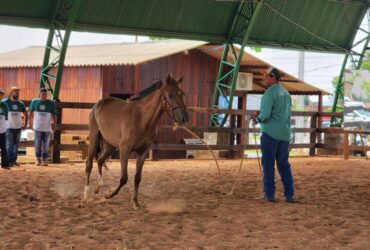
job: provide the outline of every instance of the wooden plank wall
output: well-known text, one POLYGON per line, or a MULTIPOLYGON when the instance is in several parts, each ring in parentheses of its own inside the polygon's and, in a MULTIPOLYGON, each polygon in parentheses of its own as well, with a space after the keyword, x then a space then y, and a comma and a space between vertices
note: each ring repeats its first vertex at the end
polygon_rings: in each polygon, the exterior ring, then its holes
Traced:
MULTIPOLYGON (((218 67, 218 61, 215 59, 197 50, 191 50, 186 53, 181 53, 156 60, 146 64, 139 64, 139 72, 140 82, 145 83, 152 82, 158 79, 164 79, 169 72, 177 79, 184 77, 184 80, 181 86, 185 93, 185 104, 190 107, 211 107, 213 101, 213 97, 218 67), (144 72, 150 72, 148 75, 144 72), (151 75, 156 76, 151 78, 151 75)), ((186 132, 174 132, 168 131, 160 131, 158 137, 158 143, 183 143, 183 138, 189 138, 193 137, 186 132)), ((209 126, 209 116, 206 114, 202 114, 195 112, 189 112, 190 119, 189 126, 209 126)), ((159 151, 159 158, 185 158, 186 151, 172 151, 159 151)), ((160 125, 171 124, 172 122, 168 115, 164 114, 160 121, 160 125)), ((202 136, 202 132, 197 134, 202 136)))
MULTIPOLYGON (((102 84, 101 75, 101 67, 66 67, 64 70, 60 92, 60 99, 64 102, 89 102, 87 103, 95 102, 101 98, 101 88, 102 84)), ((40 75, 40 67, 30 67, 28 68, 0 68, 0 87, 7 89, 13 86, 18 86, 21 90, 20 96, 21 100, 25 100, 29 101, 38 96, 39 81, 40 75)), ((86 124, 88 121, 89 110, 75 109, 67 109, 63 111, 63 123, 76 124, 86 124)))
MULTIPOLYGON (((214 90, 219 63, 216 59, 198 50, 194 49, 185 52, 142 63, 138 65, 90 67, 66 67, 64 70, 60 93, 60 98, 62 102, 94 103, 102 97, 108 96, 112 94, 133 94, 146 87, 157 80, 161 79, 164 80, 168 73, 172 73, 175 78, 185 77, 181 87, 186 93, 185 100, 185 104, 190 107, 212 107, 214 90)), ((15 85, 21 88, 21 100, 31 100, 37 96, 39 83, 40 71, 39 67, 31 68, 0 68, 0 87, 7 88, 15 85)), ((63 109, 63 124, 87 124, 88 118, 89 110, 63 109)), ((192 137, 184 132, 174 134, 169 131, 161 131, 158 137, 158 143, 181 143, 183 138, 189 138, 192 137)), ((191 126, 209 126, 209 115, 193 112, 189 112, 191 126)), ((160 158, 172 158, 183 157, 185 152, 174 151, 172 152, 160 152, 160 158)), ((165 114, 160 121, 160 124, 171 124, 171 119, 165 114)), ((202 131, 197 134, 201 135, 202 131)))
MULTIPOLYGON (((210 107, 213 102, 213 97, 215 84, 219 62, 214 58, 209 56, 198 50, 194 49, 184 53, 180 53, 135 65, 103 67, 103 96, 120 93, 125 94, 134 94, 143 89, 149 86, 154 82, 160 79, 164 80, 169 72, 177 79, 185 77, 181 87, 186 92, 185 101, 186 106, 205 107, 210 107)), ((181 143, 183 138, 190 138, 191 136, 182 131, 175 134, 169 131, 160 131, 158 138, 158 143, 181 143)), ((191 126, 209 126, 209 121, 208 115, 194 112, 189 112, 191 126)), ((160 158, 176 158, 185 156, 185 152, 177 151, 160 151, 160 158)), ((172 124, 171 120, 165 113, 160 120, 160 124, 172 124)))

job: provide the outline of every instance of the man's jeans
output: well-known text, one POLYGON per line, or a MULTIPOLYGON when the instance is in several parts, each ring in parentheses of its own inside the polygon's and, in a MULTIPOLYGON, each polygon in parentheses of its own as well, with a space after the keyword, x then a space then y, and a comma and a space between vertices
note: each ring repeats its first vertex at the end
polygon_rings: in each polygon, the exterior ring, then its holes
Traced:
POLYGON ((279 172, 284 189, 284 196, 288 199, 292 199, 294 196, 294 183, 290 165, 288 161, 289 153, 289 141, 280 141, 276 140, 265 133, 262 133, 261 139, 262 159, 263 173, 264 191, 265 199, 275 199, 275 185, 274 176, 275 172, 274 168, 275 162, 276 159, 278 172, 279 172))
POLYGON ((5 133, 0 133, 0 141, 1 157, 1 167, 9 167, 9 162, 7 153, 6 144, 6 137, 5 133))
POLYGON ((9 164, 12 165, 17 161, 17 159, 19 143, 21 135, 21 129, 7 129, 6 132, 6 147, 8 156, 9 164))
POLYGON ((34 138, 35 150, 36 158, 41 159, 41 157, 43 161, 46 161, 48 158, 48 151, 50 139, 50 132, 46 132, 34 131, 34 138))

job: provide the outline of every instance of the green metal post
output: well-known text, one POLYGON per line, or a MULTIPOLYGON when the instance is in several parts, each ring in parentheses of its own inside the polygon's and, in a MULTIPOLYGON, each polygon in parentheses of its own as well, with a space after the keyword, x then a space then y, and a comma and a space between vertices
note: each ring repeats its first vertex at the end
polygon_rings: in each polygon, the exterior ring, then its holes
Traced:
POLYGON ((50 28, 48 35, 46 48, 45 50, 43 64, 41 71, 40 84, 40 88, 44 88, 45 86, 45 82, 47 81, 47 77, 45 74, 50 70, 48 70, 49 62, 51 52, 50 47, 52 46, 54 35, 54 27, 53 24, 50 28))
MULTIPOLYGON (((352 58, 353 54, 349 53, 347 53, 345 57, 343 62, 338 80, 336 87, 333 105, 332 108, 332 113, 334 113, 340 111, 344 112, 344 85, 343 83, 344 71, 349 58, 351 56, 352 61, 356 70, 360 69, 367 50, 369 50, 370 34, 368 31, 367 33, 367 37, 357 42, 352 45, 352 49, 354 48, 363 42, 364 42, 363 48, 361 53, 359 55, 358 61, 356 61, 352 58), (338 106, 339 102, 340 100, 343 106, 338 106)), ((331 120, 331 126, 334 127, 341 127, 343 123, 343 119, 338 119, 332 115, 331 120)), ((370 28, 370 10, 368 10, 368 18, 369 30, 370 28)))
MULTIPOLYGON (((251 18, 247 20, 246 25, 247 25, 247 29, 244 35, 241 47, 234 63, 227 62, 227 58, 229 47, 233 45, 230 41, 230 37, 232 37, 236 24, 240 14, 243 7, 243 2, 239 5, 236 16, 231 27, 231 30, 228 36, 228 39, 225 45, 223 53, 220 64, 215 90, 213 107, 218 109, 218 101, 220 95, 224 96, 228 103, 227 108, 231 110, 233 102, 235 87, 241 62, 244 52, 245 45, 249 38, 250 34, 255 22, 263 3, 263 0, 257 2, 257 4, 255 8, 252 13, 251 18), (222 82, 228 77, 232 78, 231 79, 228 85, 222 82), (225 65, 231 66, 231 70, 225 73, 225 65), (228 94, 229 100, 226 99, 225 90, 228 90, 228 94)), ((219 122, 217 114, 211 114, 211 126, 218 126, 223 127, 228 119, 228 115, 224 115, 221 122, 219 122)))
POLYGON ((75 0, 73 1, 72 2, 72 7, 69 14, 68 21, 66 27, 62 46, 60 54, 59 62, 57 72, 54 89, 53 95, 53 99, 55 100, 59 98, 60 85, 61 83, 62 75, 64 66, 64 62, 67 49, 70 36, 72 30, 73 24, 77 15, 81 1, 82 0, 75 0))
MULTIPOLYGON (((344 106, 343 84, 343 81, 344 71, 348 60, 349 54, 346 54, 346 55, 343 62, 337 84, 336 83, 336 88, 333 105, 332 109, 332 113, 338 112, 338 102, 339 98, 341 101, 344 106)), ((332 116, 331 118, 331 122, 330 123, 332 127, 341 127, 342 123, 342 122, 337 120, 336 117, 332 116)))
MULTIPOLYGON (((50 27, 48 35, 47 42, 44 55, 43 65, 41 70, 40 83, 39 82, 40 88, 41 88, 45 87, 45 83, 48 79, 47 73, 48 73, 50 69, 49 66, 50 57, 53 40, 54 36, 55 30, 54 22, 57 15, 58 11, 60 8, 61 0, 57 0, 55 4, 53 14, 51 20, 50 27)), ((51 88, 50 91, 52 91, 51 88)))
MULTIPOLYGON (((370 40, 370 34, 368 34, 361 54, 359 59, 358 64, 356 68, 358 69, 356 70, 360 69, 362 62, 366 52, 369 48, 368 47, 370 40)), ((368 10, 368 26, 370 30, 370 10, 368 10)))

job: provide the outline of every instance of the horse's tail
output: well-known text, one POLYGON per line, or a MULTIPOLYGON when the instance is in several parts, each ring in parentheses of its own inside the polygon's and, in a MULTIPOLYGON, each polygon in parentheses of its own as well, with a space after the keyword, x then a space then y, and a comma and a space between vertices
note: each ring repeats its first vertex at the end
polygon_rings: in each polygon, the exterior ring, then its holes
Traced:
POLYGON ((95 104, 92 109, 90 116, 90 134, 94 139, 94 140, 91 151, 92 156, 97 160, 100 153, 102 149, 102 136, 99 129, 96 119, 96 104, 95 104))
POLYGON ((86 183, 85 192, 85 197, 87 197, 87 190, 89 183, 89 179, 93 166, 93 161, 99 154, 100 150, 101 136, 98 125, 96 119, 95 109, 96 110, 95 104, 91 111, 89 117, 89 139, 88 156, 86 160, 86 170, 85 168, 87 178, 86 183))

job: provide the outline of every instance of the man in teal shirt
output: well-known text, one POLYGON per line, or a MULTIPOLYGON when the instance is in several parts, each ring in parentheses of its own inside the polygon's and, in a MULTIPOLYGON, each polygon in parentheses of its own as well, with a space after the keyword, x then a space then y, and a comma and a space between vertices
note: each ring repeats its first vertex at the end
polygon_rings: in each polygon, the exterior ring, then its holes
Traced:
POLYGON ((264 190, 264 199, 271 202, 275 202, 275 183, 274 178, 275 170, 274 168, 276 159, 278 173, 279 171, 284 188, 284 195, 287 202, 291 203, 295 202, 294 195, 294 183, 290 165, 288 160, 289 154, 289 146, 291 130, 290 126, 291 108, 291 98, 287 90, 284 89, 279 82, 281 76, 279 71, 276 68, 270 67, 266 72, 264 79, 264 84, 267 88, 262 98, 261 103, 260 112, 254 114, 253 119, 261 124, 261 133, 262 131, 261 142, 262 158, 264 190))
POLYGON ((12 87, 9 91, 9 97, 2 101, 6 104, 8 111, 8 118, 6 124, 6 145, 9 163, 11 167, 20 165, 17 162, 18 151, 19 143, 21 135, 21 130, 26 128, 27 123, 28 119, 28 115, 26 111, 26 108, 23 102, 19 100, 20 89, 16 87, 12 87), (24 122, 23 124, 22 117, 22 113, 24 117, 24 122))
MULTIPOLYGON (((6 104, 0 101, 0 140, 1 158, 1 167, 5 169, 10 169, 9 166, 10 165, 8 159, 6 145, 6 138, 5 134, 6 130, 6 121, 8 118, 8 110, 6 104)), ((2 89, 0 89, 0 100, 3 98, 4 94, 4 90, 2 89)))
POLYGON ((52 126, 55 128, 56 120, 56 111, 54 107, 54 102, 48 99, 47 98, 47 91, 45 88, 41 88, 39 94, 39 98, 33 99, 29 107, 30 119, 29 127, 34 130, 34 138, 36 161, 36 166, 47 166, 48 155, 48 151, 50 140, 51 132, 54 130, 52 126))

